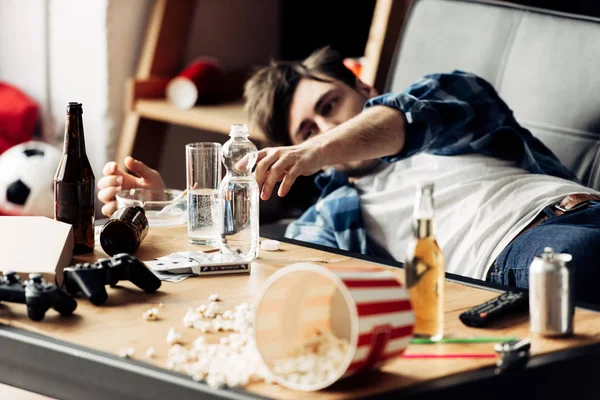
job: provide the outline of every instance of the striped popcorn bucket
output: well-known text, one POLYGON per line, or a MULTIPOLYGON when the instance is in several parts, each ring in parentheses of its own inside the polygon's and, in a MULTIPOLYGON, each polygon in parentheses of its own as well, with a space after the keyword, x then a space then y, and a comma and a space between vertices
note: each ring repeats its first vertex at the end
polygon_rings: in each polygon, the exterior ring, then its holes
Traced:
POLYGON ((329 268, 309 263, 298 263, 282 268, 269 277, 257 298, 254 334, 260 356, 273 380, 281 385, 295 390, 310 391, 319 390, 329 386, 340 379, 368 369, 377 368, 387 360, 401 355, 412 338, 414 317, 408 293, 392 273, 381 268, 364 269, 352 268, 329 268), (314 336, 316 332, 324 332, 349 343, 345 356, 335 371, 319 382, 292 382, 276 374, 273 367, 275 362, 291 354, 314 336))

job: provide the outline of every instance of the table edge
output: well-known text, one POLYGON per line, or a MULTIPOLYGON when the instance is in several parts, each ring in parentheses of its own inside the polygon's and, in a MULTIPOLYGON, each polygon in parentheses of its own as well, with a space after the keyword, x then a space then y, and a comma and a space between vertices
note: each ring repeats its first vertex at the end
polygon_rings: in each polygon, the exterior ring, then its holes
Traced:
MULTIPOLYGON (((34 392, 63 399, 78 399, 82 393, 98 399, 164 398, 164 393, 179 399, 194 399, 223 398, 239 400, 267 398, 242 389, 213 390, 202 382, 195 382, 188 376, 161 368, 133 359, 124 359, 112 354, 0 323, 0 382, 34 392), (52 357, 60 368, 44 368, 36 360, 47 363, 52 357), (90 391, 89 380, 90 375, 96 382, 94 388, 100 390, 90 391), (77 377, 68 374, 73 371, 78 371, 77 377), (71 387, 64 382, 72 382, 71 387), (63 368, 69 364, 72 368, 63 368)), ((494 367, 490 366, 435 379, 415 385, 371 395, 366 398, 385 398, 401 394, 406 396, 432 392, 497 377, 494 373, 494 367)), ((600 342, 562 350, 533 357, 525 368, 528 370, 545 367, 551 364, 586 356, 600 357, 600 342)), ((401 262, 346 251, 310 243, 268 235, 262 236, 292 244, 399 268, 403 267, 401 262)), ((446 279, 460 284, 493 291, 506 291, 504 286, 453 274, 446 272, 446 279)), ((578 307, 600 312, 600 306, 577 303, 578 307)))

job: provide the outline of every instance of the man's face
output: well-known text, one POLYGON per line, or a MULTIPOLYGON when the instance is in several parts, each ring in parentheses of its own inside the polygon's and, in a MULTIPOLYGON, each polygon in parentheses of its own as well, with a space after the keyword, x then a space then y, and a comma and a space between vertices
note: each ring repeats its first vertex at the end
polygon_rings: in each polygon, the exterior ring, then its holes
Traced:
MULTIPOLYGON (((299 144, 310 138, 327 131, 347 121, 361 112, 366 101, 376 95, 376 90, 358 80, 356 88, 352 88, 340 81, 327 77, 322 77, 330 82, 324 82, 306 78, 300 80, 295 91, 289 110, 289 130, 291 142, 295 144, 299 144)), ((368 160, 333 166, 338 170, 346 172, 350 177, 357 177, 363 175, 374 168, 379 160, 368 160)))

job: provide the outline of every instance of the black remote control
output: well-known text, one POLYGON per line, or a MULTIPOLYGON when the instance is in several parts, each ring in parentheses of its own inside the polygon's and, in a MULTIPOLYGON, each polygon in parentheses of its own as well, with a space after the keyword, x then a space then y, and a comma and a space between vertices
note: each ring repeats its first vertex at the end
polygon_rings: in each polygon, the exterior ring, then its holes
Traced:
POLYGON ((497 297, 483 303, 461 314, 459 318, 465 325, 473 327, 484 327, 508 315, 519 313, 528 310, 528 294, 525 292, 518 292, 508 291, 497 297))

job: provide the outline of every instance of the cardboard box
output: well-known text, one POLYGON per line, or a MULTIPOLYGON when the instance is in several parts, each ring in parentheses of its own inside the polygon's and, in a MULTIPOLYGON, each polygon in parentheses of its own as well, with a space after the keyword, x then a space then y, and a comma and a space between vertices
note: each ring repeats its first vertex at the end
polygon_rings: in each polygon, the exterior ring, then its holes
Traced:
POLYGON ((0 217, 0 271, 16 271, 25 277, 30 273, 42 273, 48 282, 56 281, 62 283, 63 269, 70 265, 73 256, 74 238, 72 226, 46 217, 28 216, 18 216, 16 217, 0 217))

